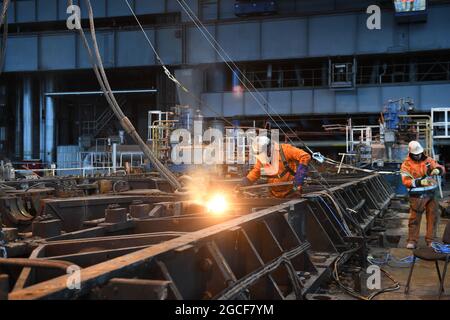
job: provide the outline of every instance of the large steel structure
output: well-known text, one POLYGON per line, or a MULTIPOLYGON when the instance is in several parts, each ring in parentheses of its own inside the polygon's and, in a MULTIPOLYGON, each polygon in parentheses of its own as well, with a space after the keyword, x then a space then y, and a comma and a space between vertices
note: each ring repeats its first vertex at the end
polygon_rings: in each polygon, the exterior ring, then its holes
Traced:
POLYGON ((375 174, 370 176, 352 175, 328 178, 329 188, 310 181, 303 199, 288 201, 265 198, 237 198, 233 200, 232 210, 221 216, 208 215, 204 208, 179 196, 166 194, 148 195, 148 190, 134 190, 135 195, 116 195, 114 200, 108 196, 47 200, 43 211, 33 223, 33 237, 28 239, 16 238, 6 231, 9 240, 5 247, 9 258, 0 260, 0 271, 9 275, 14 287, 8 295, 8 299, 132 299, 303 299, 307 293, 313 293, 330 278, 332 268, 340 254, 353 248, 363 265, 367 252, 367 237, 394 197, 394 193, 382 176, 375 174), (80 270, 81 287, 74 289, 67 285, 71 275, 66 273, 68 267, 80 270))
MULTIPOLYGON (((428 0, 427 21, 405 23, 396 19, 392 1, 375 1, 381 7, 381 30, 367 29, 367 9, 374 1, 326 0, 321 1, 303 0, 278 1, 275 12, 265 15, 236 15, 235 0, 195 1, 157 0, 150 3, 141 0, 129 1, 159 55, 184 85, 204 103, 176 88, 158 67, 157 59, 131 14, 125 1, 93 0, 94 16, 100 29, 97 36, 104 65, 116 79, 134 79, 131 88, 121 82, 112 80, 114 89, 158 89, 153 95, 144 95, 139 98, 121 97, 121 103, 132 116, 141 135, 145 134, 145 124, 140 120, 148 109, 167 111, 176 104, 189 105, 195 110, 200 108, 206 117, 238 117, 245 119, 263 117, 265 113, 261 105, 269 104, 274 113, 297 118, 307 115, 352 114, 378 114, 387 100, 408 97, 415 101, 416 111, 428 112, 433 108, 448 108, 450 86, 449 57, 450 43, 444 31, 449 28, 450 2, 428 0), (241 93, 233 91, 236 72, 227 68, 222 59, 225 51, 227 60, 233 60, 243 73, 245 85, 260 90, 261 96, 245 90, 241 93), (134 68, 147 71, 146 79, 140 79, 134 68), (202 33, 192 17, 198 17, 205 28, 202 33), (141 112, 138 105, 147 108, 141 112)), ((77 144, 81 132, 66 126, 76 116, 82 127, 83 122, 96 120, 106 107, 94 99, 86 100, 50 95, 58 92, 79 91, 99 91, 93 79, 88 58, 79 35, 66 27, 67 5, 65 0, 36 1, 20 0, 11 3, 8 16, 9 27, 8 44, 4 71, 7 78, 3 92, 7 117, 18 124, 15 130, 2 121, 2 154, 20 159, 42 159, 49 163, 55 161, 57 145, 77 144), (64 109, 70 104, 73 110, 56 115, 58 109, 64 109), (97 106, 87 111, 86 105, 97 106)), ((84 1, 75 1, 80 5, 83 20, 88 17, 84 1)))

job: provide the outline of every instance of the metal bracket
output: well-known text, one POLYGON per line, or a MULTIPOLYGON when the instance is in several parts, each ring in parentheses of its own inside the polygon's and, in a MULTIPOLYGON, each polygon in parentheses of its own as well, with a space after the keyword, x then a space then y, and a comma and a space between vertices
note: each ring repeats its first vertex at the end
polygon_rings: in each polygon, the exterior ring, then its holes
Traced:
POLYGON ((319 152, 315 152, 317 153, 313 153, 312 156, 313 159, 322 164, 323 163, 325 162, 325 157, 319 152))

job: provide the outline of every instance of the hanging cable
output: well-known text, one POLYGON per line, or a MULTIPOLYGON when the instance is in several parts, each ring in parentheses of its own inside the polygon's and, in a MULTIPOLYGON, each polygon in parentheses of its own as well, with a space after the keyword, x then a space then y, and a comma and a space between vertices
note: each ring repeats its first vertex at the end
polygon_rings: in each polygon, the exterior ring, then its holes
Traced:
POLYGON ((339 274, 339 263, 346 255, 355 253, 356 251, 360 250, 360 247, 356 247, 341 253, 339 257, 335 261, 332 275, 338 285, 342 289, 348 294, 358 299, 367 301, 373 299, 377 296, 383 293, 395 291, 399 290, 400 286, 399 282, 394 279, 386 270, 380 268, 380 270, 393 284, 392 286, 379 290, 366 297, 357 292, 353 289, 346 286, 342 283, 339 274))
MULTIPOLYGON (((189 17, 212 47, 232 72, 239 71, 238 77, 240 82, 262 109, 291 143, 293 144, 292 140, 268 111, 272 109, 273 112, 296 137, 300 141, 307 151, 311 153, 314 158, 325 158, 321 155, 318 155, 304 143, 300 137, 292 130, 286 122, 270 105, 263 95, 256 89, 223 48, 211 34, 203 24, 195 13, 184 0, 177 0, 177 1, 184 11, 189 17), (244 80, 250 83, 253 89, 264 101, 267 106, 267 110, 261 102, 247 86, 244 80), (221 53, 216 47, 220 48, 221 53), (241 77, 239 77, 240 73, 241 77)), ((318 181, 322 186, 328 189, 330 186, 317 169, 313 163, 310 163, 311 167, 317 172, 319 178, 322 182, 318 181)))
MULTIPOLYGON (((192 13, 197 19, 201 23, 198 18, 195 14, 185 2, 184 4, 189 8, 189 12, 181 2, 177 0, 180 5, 186 13, 194 23, 206 39, 216 51, 231 70, 234 70, 223 56, 214 46, 214 45, 206 35, 191 14, 192 13)), ((249 89, 242 80, 238 77, 240 81, 249 92, 258 104, 274 123, 283 134, 288 138, 291 143, 293 143, 292 139, 291 139, 272 116, 264 107, 261 103, 249 89)), ((139 25, 141 30, 144 34, 147 41, 154 52, 159 57, 154 47, 142 26, 138 18, 130 4, 127 0, 125 0, 126 4, 133 15, 135 19, 139 25)), ((311 165, 316 172, 318 173, 319 177, 322 182, 318 181, 322 186, 328 189, 329 185, 327 181, 321 175, 319 171, 315 167, 311 162, 311 165)), ((235 66, 239 70, 242 75, 243 73, 239 69, 229 57, 227 53, 225 52, 229 59, 235 66)), ((308 151, 314 155, 313 151, 305 145, 308 151)), ((159 62, 163 64, 162 58, 159 58, 159 62)), ((301 140, 292 130, 289 126, 287 127, 301 140)), ((280 118, 284 121, 280 116, 280 115, 275 112, 280 118)), ((216 40, 209 34, 213 38, 214 42, 216 40)), ((256 92, 260 94, 255 88, 256 92)))
MULTIPOLYGON (((98 46, 96 37, 92 6, 89 0, 85 0, 86 4, 88 8, 91 36, 95 54, 95 59, 85 34, 83 28, 78 28, 84 44, 88 52, 89 58, 101 88, 111 108, 125 130, 140 147, 143 152, 163 178, 165 178, 174 189, 178 189, 183 188, 181 184, 173 173, 161 163, 142 139, 130 121, 125 115, 118 104, 112 91, 104 69, 98 46)), ((69 5, 73 5, 73 0, 68 0, 69 5)))
MULTIPOLYGON (((197 27, 205 38, 216 51, 221 58, 233 72, 232 67, 224 56, 216 49, 214 45, 199 25, 199 22, 205 30, 223 51, 230 61, 245 79, 246 79, 245 75, 240 70, 221 46, 207 30, 195 14, 185 2, 181 2, 177 0, 182 8, 197 27), (194 19, 194 15, 197 20, 194 19)), ((242 79, 238 77, 240 81, 247 90, 252 96, 261 108, 288 139, 293 144, 292 140, 273 117, 264 107, 261 102, 247 86, 242 79)), ((128 0, 125 0, 130 11, 133 15, 145 37, 148 43, 158 58, 157 60, 163 65, 164 63, 156 51, 155 48, 147 35, 143 27, 128 0)), ((316 171, 319 178, 319 182, 324 188, 328 190, 330 186, 321 174, 319 170, 311 163, 311 167, 316 171)), ((309 148, 287 124, 284 120, 278 113, 274 112, 281 120, 302 143, 308 151, 314 155, 316 154, 309 148)), ((253 87, 258 94, 265 100, 261 93, 253 87)), ((185 93, 191 93, 183 85, 185 93)), ((178 79, 176 83, 181 85, 178 79)), ((269 109, 270 105, 266 100, 269 109)))
POLYGON ((450 245, 448 244, 444 244, 436 242, 433 242, 431 246, 435 251, 436 253, 445 254, 450 254, 450 245))
MULTIPOLYGON (((278 127, 280 130, 290 141, 292 144, 292 139, 285 133, 273 118, 269 112, 272 111, 283 123, 300 142, 306 150, 312 154, 314 158, 318 158, 334 165, 338 164, 340 163, 314 152, 292 129, 286 122, 270 105, 266 98, 262 95, 234 62, 220 44, 208 30, 195 13, 184 0, 177 0, 178 3, 210 44, 220 57, 226 64, 231 71, 235 73, 238 72, 238 78, 244 87, 254 99, 261 108, 278 127), (267 106, 267 111, 259 100, 255 96, 252 91, 248 88, 244 80, 248 83, 249 83, 252 88, 260 97, 267 106), (217 49, 218 47, 222 52, 222 53, 217 49), (244 79, 243 81, 239 76, 239 75, 244 79)), ((360 169, 356 167, 352 167, 352 169, 368 173, 374 170, 360 169)))
MULTIPOLYGON (((134 17, 137 22, 147 41, 153 51, 157 57, 158 62, 162 65, 165 70, 167 70, 162 59, 158 54, 154 46, 145 31, 136 14, 128 1, 129 0, 124 0, 126 3, 130 11, 134 17)), ((264 108, 259 101, 249 89, 241 79, 240 80, 245 87, 250 93, 257 102, 275 124, 282 133, 288 138, 291 143, 293 143, 292 139, 288 136, 278 123, 264 108)), ((311 163, 311 167, 316 171, 319 177, 319 184, 327 190, 329 190, 330 185, 328 183, 323 177, 314 165, 315 164, 311 163)), ((199 29, 205 37, 210 44, 214 47, 214 46, 201 29, 200 27, 189 13, 183 6, 181 3, 179 3, 182 7, 199 29)), ((229 65, 225 58, 221 54, 221 53, 216 50, 217 52, 229 67, 231 69, 232 69, 229 65)), ((185 92, 189 94, 191 92, 183 86, 185 92)), ((178 79, 176 83, 181 85, 178 79)), ((311 149, 308 148, 310 152, 314 154, 311 149)), ((199 98, 195 100, 201 101, 199 98)))
POLYGON ((8 31, 8 27, 7 14, 10 2, 10 0, 4 0, 3 3, 2 11, 0 19, 0 29, 3 25, 3 32, 1 44, 0 55, 0 74, 2 73, 4 66, 6 50, 7 45, 8 31))
POLYGON ((217 112, 208 104, 195 95, 183 84, 169 71, 163 60, 157 51, 155 47, 151 41, 131 5, 128 0, 125 1, 131 13, 136 21, 146 40, 155 55, 156 59, 163 69, 166 76, 185 92, 185 93, 198 102, 200 106, 202 105, 206 107, 210 111, 218 118, 220 118, 230 125, 234 127, 234 124, 217 112))

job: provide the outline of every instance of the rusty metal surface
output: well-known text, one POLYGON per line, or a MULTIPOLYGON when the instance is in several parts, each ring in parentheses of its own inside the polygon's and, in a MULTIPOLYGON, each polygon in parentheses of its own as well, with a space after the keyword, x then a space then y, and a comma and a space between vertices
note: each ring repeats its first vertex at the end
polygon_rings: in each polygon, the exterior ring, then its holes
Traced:
MULTIPOLYGON (((64 260, 81 266, 81 290, 71 290, 66 286, 68 275, 60 275, 44 270, 37 270, 31 274, 31 268, 25 268, 16 282, 14 289, 9 295, 9 299, 122 299, 151 297, 155 299, 299 299, 312 292, 328 277, 331 266, 339 254, 354 244, 363 242, 364 232, 370 229, 376 219, 383 211, 393 196, 393 192, 379 174, 334 182, 328 190, 312 187, 303 198, 281 203, 268 198, 241 198, 236 200, 235 212, 216 217, 208 216, 197 206, 185 201, 148 201, 142 213, 129 215, 125 221, 122 209, 119 218, 105 222, 105 215, 95 220, 85 221, 85 228, 28 244, 33 251, 29 257, 47 260, 64 260)), ((131 206, 139 206, 144 203, 130 203, 124 206, 131 213, 131 206)), ((94 197, 93 201, 103 201, 105 197, 94 197)), ((58 203, 71 203, 67 200, 58 203)))

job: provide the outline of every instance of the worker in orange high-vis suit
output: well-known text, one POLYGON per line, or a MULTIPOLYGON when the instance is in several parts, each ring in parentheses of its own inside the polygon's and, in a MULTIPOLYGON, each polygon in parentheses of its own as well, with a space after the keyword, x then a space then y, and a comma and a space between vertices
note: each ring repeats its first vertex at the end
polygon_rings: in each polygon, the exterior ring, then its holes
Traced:
POLYGON ((275 143, 273 147, 273 157, 269 161, 271 150, 271 141, 268 137, 260 136, 255 138, 252 144, 252 150, 256 158, 256 163, 254 167, 242 181, 240 186, 249 186, 261 178, 267 178, 267 184, 274 184, 284 182, 293 182, 293 185, 274 186, 270 188, 271 193, 274 197, 281 198, 293 197, 297 195, 301 194, 303 184, 308 172, 308 166, 311 160, 311 156, 306 152, 300 149, 294 147, 288 144, 281 144, 275 143))
POLYGON ((409 154, 401 166, 402 182, 409 190, 410 211, 409 224, 409 231, 407 248, 412 249, 416 248, 420 232, 420 226, 423 212, 426 211, 427 229, 425 239, 429 247, 435 239, 436 233, 436 226, 438 218, 438 203, 436 199, 436 192, 438 185, 436 177, 444 174, 445 170, 443 166, 439 165, 434 159, 425 155, 423 147, 416 141, 411 141, 409 145, 409 154))

